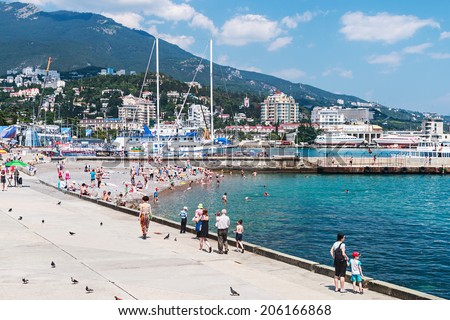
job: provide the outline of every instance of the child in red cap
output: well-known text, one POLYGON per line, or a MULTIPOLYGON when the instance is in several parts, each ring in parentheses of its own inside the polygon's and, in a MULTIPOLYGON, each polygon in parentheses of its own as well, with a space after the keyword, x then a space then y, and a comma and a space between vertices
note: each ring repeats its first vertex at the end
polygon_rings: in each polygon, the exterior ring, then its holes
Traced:
POLYGON ((353 258, 348 263, 351 269, 351 273, 352 273, 350 280, 352 282, 353 286, 353 293, 357 294, 358 293, 363 294, 362 281, 363 274, 360 259, 360 254, 356 251, 352 254, 353 258), (356 287, 357 283, 359 287, 359 291, 355 289, 357 288, 356 287))

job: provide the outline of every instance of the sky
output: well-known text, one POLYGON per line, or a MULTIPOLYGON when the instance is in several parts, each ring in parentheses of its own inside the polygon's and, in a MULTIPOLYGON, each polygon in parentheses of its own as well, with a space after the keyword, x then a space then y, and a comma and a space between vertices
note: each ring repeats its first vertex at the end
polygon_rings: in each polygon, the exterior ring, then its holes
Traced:
POLYGON ((146 31, 199 56, 203 56, 209 40, 213 39, 213 61, 220 64, 276 76, 297 83, 309 84, 330 92, 348 94, 396 108, 450 115, 450 0, 423 1, 419 0, 281 0, 277 1, 259 0, 37 0, 22 1, 32 3, 44 11, 66 10, 98 13, 111 18, 125 26, 146 31))

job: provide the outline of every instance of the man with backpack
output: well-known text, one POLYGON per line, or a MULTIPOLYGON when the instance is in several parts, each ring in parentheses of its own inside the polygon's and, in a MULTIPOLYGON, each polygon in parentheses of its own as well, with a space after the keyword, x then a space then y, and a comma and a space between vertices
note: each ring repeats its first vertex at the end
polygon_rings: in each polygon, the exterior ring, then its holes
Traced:
POLYGON ((331 255, 334 260, 335 272, 334 280, 335 288, 335 292, 347 293, 344 288, 346 271, 347 266, 347 262, 349 259, 345 252, 346 247, 344 243, 345 235, 340 231, 337 236, 337 241, 333 245, 330 250, 331 255))

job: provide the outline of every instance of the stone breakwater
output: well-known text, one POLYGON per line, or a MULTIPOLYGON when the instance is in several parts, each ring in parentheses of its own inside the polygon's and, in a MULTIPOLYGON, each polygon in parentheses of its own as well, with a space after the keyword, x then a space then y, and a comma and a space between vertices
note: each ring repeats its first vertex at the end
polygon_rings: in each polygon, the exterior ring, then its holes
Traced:
MULTIPOLYGON (((301 268, 317 274, 324 275, 330 278, 330 282, 334 275, 334 268, 309 260, 286 254, 247 242, 244 242, 246 251, 271 259, 301 268)), ((442 300, 441 298, 404 287, 371 278, 365 277, 364 281, 364 285, 367 289, 399 299, 408 300, 442 300)), ((95 203, 99 205, 131 215, 138 216, 139 212, 132 208, 123 207, 117 206, 111 203, 88 197, 81 197, 81 199, 95 203)), ((164 225, 177 229, 179 229, 179 223, 162 217, 153 216, 152 221, 164 225)), ((61 191, 69 195, 80 198, 79 194, 68 191, 61 191)), ((187 231, 193 234, 197 233, 193 227, 187 225, 187 231)), ((217 240, 217 234, 210 231, 209 236, 210 239, 217 240)), ((350 282, 351 273, 347 271, 346 278, 346 282, 350 282)), ((40 179, 40 182, 51 187, 55 187, 46 181, 40 179)), ((228 239, 230 246, 236 246, 235 240, 228 239)))

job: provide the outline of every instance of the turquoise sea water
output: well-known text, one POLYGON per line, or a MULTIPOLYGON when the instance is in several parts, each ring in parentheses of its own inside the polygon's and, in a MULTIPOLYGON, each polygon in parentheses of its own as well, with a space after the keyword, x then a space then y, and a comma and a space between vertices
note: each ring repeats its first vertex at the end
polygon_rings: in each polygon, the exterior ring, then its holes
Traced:
POLYGON ((194 185, 191 190, 164 194, 155 210, 155 214, 178 221, 178 213, 183 206, 188 206, 191 219, 198 203, 203 203, 213 214, 223 208, 221 197, 225 191, 228 195, 227 210, 234 226, 238 219, 244 219, 244 240, 289 254, 332 266, 329 250, 340 230, 346 234, 347 254, 356 251, 360 251, 364 275, 446 298, 450 297, 450 176, 411 176, 315 175, 275 173, 242 178, 239 174, 227 175, 218 188, 215 183, 204 185, 194 185), (268 197, 263 196, 264 191, 269 193, 268 197))

